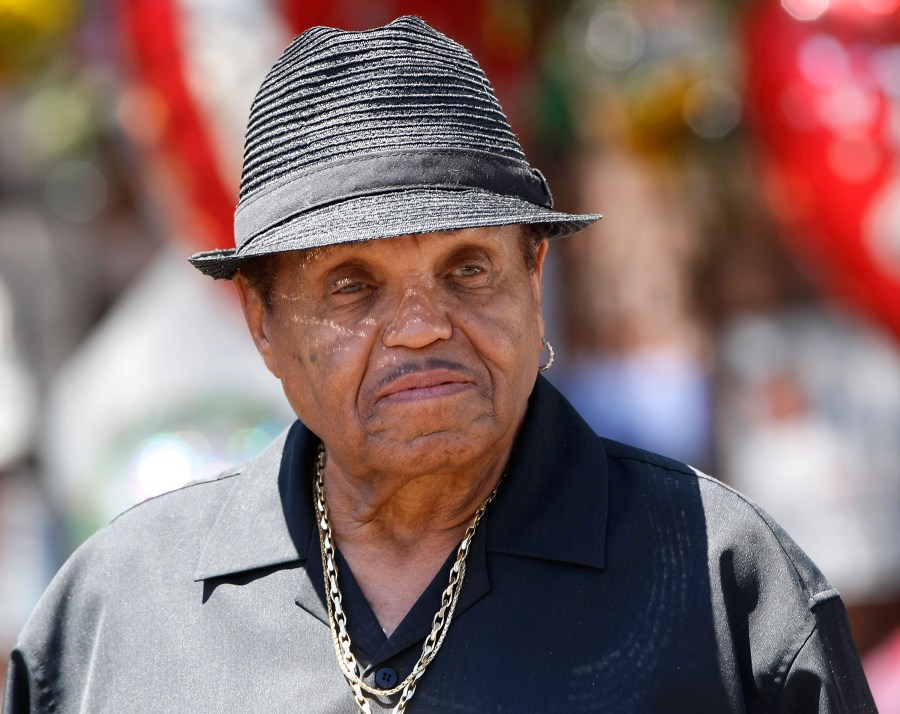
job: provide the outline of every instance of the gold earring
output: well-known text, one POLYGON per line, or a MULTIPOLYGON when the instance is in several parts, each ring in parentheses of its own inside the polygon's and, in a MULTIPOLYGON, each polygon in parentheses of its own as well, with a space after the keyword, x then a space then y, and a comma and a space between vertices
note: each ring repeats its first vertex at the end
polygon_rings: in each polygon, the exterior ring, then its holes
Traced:
POLYGON ((542 349, 546 349, 548 353, 548 357, 546 362, 538 367, 538 371, 543 372, 549 369, 553 364, 555 357, 554 349, 548 340, 542 337, 540 341, 542 349))

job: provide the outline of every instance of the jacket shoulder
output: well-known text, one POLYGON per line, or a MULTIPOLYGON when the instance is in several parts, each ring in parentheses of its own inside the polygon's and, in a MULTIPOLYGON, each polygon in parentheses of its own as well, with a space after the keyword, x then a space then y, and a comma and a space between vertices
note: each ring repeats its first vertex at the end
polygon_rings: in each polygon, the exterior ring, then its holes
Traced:
POLYGON ((196 565, 198 545, 241 471, 233 469, 210 481, 196 482, 133 506, 88 538, 63 564, 40 599, 20 634, 16 648, 12 654, 6 705, 10 711, 64 711, 79 695, 80 687, 90 680, 90 653, 97 647, 104 631, 112 621, 126 621, 135 614, 134 608, 151 594, 172 592, 172 581, 191 582, 191 570, 196 565))
POLYGON ((41 614, 56 612, 52 604, 83 597, 93 597, 105 591, 117 591, 143 585, 152 587, 152 580, 195 565, 197 549, 243 470, 236 468, 222 473, 213 479, 197 481, 138 503, 122 513, 92 535, 74 551, 57 573, 35 609, 29 624, 40 621, 41 614))
MULTIPOLYGON (((88 540, 86 544, 94 540, 102 541, 108 538, 116 540, 126 531, 138 530, 146 533, 147 529, 170 528, 174 526, 179 530, 188 529, 202 521, 205 512, 217 513, 222 503, 227 497, 236 479, 241 477, 245 469, 245 464, 224 471, 211 478, 194 480, 181 487, 149 498, 130 507, 115 517, 88 540)), ((171 536, 176 535, 169 530, 171 536)))
POLYGON ((837 592, 809 557, 780 525, 758 504, 734 488, 696 468, 665 456, 603 438, 609 460, 611 476, 618 472, 621 477, 642 483, 651 497, 664 492, 664 498, 669 499, 680 493, 682 498, 693 500, 698 497, 709 543, 710 557, 745 556, 757 563, 747 568, 755 572, 765 558, 780 560, 793 575, 797 584, 806 595, 809 607, 838 596, 837 592))
POLYGON ((613 462, 620 462, 627 468, 627 462, 633 462, 638 469, 641 465, 649 469, 648 473, 657 472, 667 472, 673 475, 680 474, 693 478, 696 474, 696 470, 686 464, 660 454, 602 437, 597 437, 602 442, 608 458, 613 462))
POLYGON ((724 652, 731 653, 723 665, 733 669, 728 681, 741 681, 748 711, 875 712, 852 641, 839 593, 802 549, 766 511, 739 491, 696 469, 663 456, 613 442, 606 442, 610 479, 611 519, 618 505, 628 512, 619 519, 644 522, 653 532, 662 534, 657 546, 683 552, 698 540, 703 543, 702 563, 692 571, 694 576, 705 579, 716 642, 724 652), (816 709, 808 708, 813 696, 820 702, 816 709))

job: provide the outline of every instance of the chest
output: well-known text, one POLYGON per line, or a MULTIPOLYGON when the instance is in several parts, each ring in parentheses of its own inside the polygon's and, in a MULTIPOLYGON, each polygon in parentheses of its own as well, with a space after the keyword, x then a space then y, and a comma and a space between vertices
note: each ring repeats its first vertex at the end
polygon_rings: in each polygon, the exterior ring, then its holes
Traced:
MULTIPOLYGON (((546 563, 497 558, 474 568, 441 650, 419 682, 409 712, 580 712, 731 711, 732 693, 724 686, 711 614, 688 604, 703 601, 700 593, 682 592, 682 586, 651 575, 644 585, 614 583, 611 573, 588 572, 546 563)), ((304 569, 284 570, 240 583, 221 583, 206 592, 205 599, 173 616, 151 601, 126 613, 111 613, 92 658, 95 675, 85 698, 89 711, 304 712, 355 712, 351 691, 338 669, 324 606, 304 569)), ((357 652, 370 684, 386 669, 401 679, 411 672, 430 624, 401 628, 377 647, 366 641, 360 617, 350 630, 364 647, 357 652)))

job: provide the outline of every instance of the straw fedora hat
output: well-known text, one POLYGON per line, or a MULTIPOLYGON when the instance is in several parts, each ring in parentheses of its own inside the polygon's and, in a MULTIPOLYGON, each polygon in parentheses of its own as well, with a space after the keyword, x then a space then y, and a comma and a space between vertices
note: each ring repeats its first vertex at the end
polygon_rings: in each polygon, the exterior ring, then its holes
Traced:
POLYGON ((188 258, 200 271, 215 278, 231 278, 246 258, 284 251, 438 231, 517 224, 541 224, 550 238, 578 231, 600 218, 597 214, 578 215, 553 211, 550 191, 542 174, 530 166, 482 69, 466 49, 415 17, 405 16, 377 29, 353 33, 325 27, 312 28, 294 39, 265 78, 252 105, 247 131, 240 194, 234 222, 235 248, 201 252, 188 258))

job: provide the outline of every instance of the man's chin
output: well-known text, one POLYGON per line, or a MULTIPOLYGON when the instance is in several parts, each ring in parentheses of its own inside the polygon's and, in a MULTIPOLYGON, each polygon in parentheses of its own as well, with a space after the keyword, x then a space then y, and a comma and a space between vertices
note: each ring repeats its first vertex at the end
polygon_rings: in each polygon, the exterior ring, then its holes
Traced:
POLYGON ((400 395, 392 399, 381 399, 375 405, 366 421, 369 433, 378 437, 395 436, 402 441, 444 432, 453 433, 470 432, 473 437, 489 422, 495 422, 497 418, 493 402, 469 384, 463 389, 450 390, 437 396, 425 395, 400 395))
POLYGON ((497 423, 489 424, 482 419, 460 424, 446 425, 423 432, 421 428, 405 431, 394 429, 387 433, 380 434, 377 440, 379 455, 396 469, 419 471, 437 470, 477 459, 496 447, 497 423))

